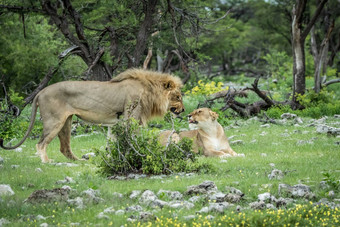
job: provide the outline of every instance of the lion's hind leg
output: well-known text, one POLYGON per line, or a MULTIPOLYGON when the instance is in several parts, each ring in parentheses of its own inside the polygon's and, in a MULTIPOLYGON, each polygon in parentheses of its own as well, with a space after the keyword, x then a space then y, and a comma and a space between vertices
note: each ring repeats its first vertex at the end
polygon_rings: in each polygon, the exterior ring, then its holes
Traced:
POLYGON ((58 134, 58 135, 60 142, 60 151, 63 155, 69 159, 74 160, 79 160, 78 157, 77 157, 72 153, 70 145, 71 133, 72 115, 68 117, 64 125, 58 134))
POLYGON ((68 118, 61 119, 56 117, 52 118, 53 117, 45 118, 44 116, 42 117, 43 121, 43 134, 40 140, 36 146, 37 150, 37 153, 40 157, 43 163, 47 163, 52 161, 50 160, 49 160, 46 152, 48 144, 55 138, 62 129, 65 123, 68 118))

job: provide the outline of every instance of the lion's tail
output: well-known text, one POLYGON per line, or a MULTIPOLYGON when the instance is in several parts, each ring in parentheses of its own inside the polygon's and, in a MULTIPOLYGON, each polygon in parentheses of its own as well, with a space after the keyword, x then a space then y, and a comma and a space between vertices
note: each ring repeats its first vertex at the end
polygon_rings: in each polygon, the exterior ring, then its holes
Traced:
POLYGON ((1 137, 0 140, 0 147, 6 150, 9 150, 14 149, 18 147, 23 144, 32 130, 34 125, 37 111, 38 105, 38 100, 37 102, 38 96, 38 94, 34 99, 32 105, 32 109, 30 121, 30 124, 26 132, 24 137, 23 138, 17 145, 9 147, 4 146, 4 141, 1 137))

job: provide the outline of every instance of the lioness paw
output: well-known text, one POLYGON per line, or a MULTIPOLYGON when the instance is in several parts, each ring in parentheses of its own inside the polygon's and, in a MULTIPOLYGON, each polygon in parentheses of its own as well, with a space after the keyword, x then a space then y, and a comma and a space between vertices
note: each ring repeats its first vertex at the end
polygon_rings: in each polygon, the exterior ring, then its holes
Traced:
POLYGON ((229 154, 224 154, 218 157, 222 158, 221 159, 233 157, 229 154))

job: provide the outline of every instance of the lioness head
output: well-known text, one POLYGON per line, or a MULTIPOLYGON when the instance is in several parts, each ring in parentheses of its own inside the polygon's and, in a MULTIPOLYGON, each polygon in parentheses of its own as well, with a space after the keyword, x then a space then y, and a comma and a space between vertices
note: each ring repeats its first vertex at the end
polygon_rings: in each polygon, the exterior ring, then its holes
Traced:
POLYGON ((213 122, 217 120, 218 116, 218 114, 210 109, 208 108, 201 108, 195 110, 189 114, 189 124, 195 124, 199 127, 202 125, 208 124, 213 122))
POLYGON ((170 102, 169 105, 169 110, 173 113, 177 115, 185 111, 183 103, 182 98, 181 92, 179 90, 175 90, 170 92, 169 97, 170 102))

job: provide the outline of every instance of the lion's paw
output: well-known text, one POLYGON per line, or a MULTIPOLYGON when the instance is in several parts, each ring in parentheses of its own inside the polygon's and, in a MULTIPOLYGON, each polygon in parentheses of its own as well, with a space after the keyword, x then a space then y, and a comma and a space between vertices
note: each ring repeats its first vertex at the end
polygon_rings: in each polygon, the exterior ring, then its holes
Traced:
POLYGON ((224 154, 218 157, 222 158, 221 159, 233 157, 229 154, 224 154))
POLYGON ((245 157, 245 154, 241 153, 236 155, 238 156, 236 157, 245 157))

